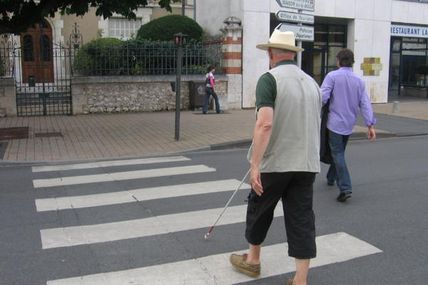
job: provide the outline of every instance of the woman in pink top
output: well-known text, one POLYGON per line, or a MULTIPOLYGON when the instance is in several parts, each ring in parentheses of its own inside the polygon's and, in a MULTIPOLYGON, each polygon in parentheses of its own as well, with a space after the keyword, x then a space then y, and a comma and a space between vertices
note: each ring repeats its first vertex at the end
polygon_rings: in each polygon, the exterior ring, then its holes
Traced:
POLYGON ((213 96, 215 103, 216 112, 217 114, 221 113, 218 97, 214 90, 215 86, 215 78, 214 76, 215 66, 211 65, 207 68, 206 81, 206 86, 205 91, 206 89, 206 94, 204 100, 203 110, 203 114, 207 114, 208 109, 208 105, 210 96, 213 96))

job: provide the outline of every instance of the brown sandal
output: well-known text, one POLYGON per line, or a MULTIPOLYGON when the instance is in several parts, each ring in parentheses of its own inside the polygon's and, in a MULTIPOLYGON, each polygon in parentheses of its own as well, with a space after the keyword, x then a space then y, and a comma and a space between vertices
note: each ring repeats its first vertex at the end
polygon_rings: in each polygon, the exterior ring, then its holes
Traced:
POLYGON ((230 262, 235 269, 242 273, 254 278, 258 277, 260 274, 261 269, 261 265, 260 264, 252 265, 254 264, 249 264, 246 262, 247 256, 247 254, 240 255, 236 254, 232 254, 230 257, 230 262))

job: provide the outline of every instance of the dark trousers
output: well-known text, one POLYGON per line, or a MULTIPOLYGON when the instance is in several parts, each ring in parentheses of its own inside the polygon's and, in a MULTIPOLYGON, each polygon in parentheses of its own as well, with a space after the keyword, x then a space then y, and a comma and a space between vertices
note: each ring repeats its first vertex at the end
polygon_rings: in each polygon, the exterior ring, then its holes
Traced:
POLYGON ((343 135, 335 133, 336 132, 329 131, 329 143, 332 157, 333 161, 330 165, 327 175, 327 179, 330 184, 336 182, 341 192, 346 193, 352 193, 352 187, 350 174, 345 160, 345 151, 349 137, 349 135, 343 135))
POLYGON ((300 259, 308 259, 316 257, 315 230, 315 218, 313 210, 313 185, 316 174, 308 172, 287 172, 283 173, 261 173, 261 181, 263 186, 264 192, 261 196, 257 196, 253 190, 249 193, 247 212, 245 237, 250 244, 259 245, 265 240, 268 230, 272 222, 274 214, 274 210, 279 200, 282 199, 289 256, 300 259))
POLYGON ((206 94, 204 98, 203 113, 207 113, 208 109, 209 101, 210 96, 212 96, 214 98, 215 102, 216 113, 220 113, 220 107, 218 97, 217 95, 211 87, 206 87, 206 94))

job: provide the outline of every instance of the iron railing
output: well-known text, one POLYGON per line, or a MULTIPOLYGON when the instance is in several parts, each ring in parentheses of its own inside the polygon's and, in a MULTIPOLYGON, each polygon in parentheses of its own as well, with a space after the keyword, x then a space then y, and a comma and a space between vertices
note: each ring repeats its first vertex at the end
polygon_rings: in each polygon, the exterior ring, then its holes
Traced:
POLYGON ((55 115, 71 115, 71 65, 73 54, 73 49, 57 45, 49 46, 48 50, 37 53, 33 53, 32 57, 26 56, 26 50, 10 40, 9 42, 4 41, 0 43, 0 77, 8 77, 13 78, 15 82, 17 116, 24 116, 55 115))
POLYGON ((15 59, 17 52, 18 54, 18 50, 14 48, 12 43, 2 42, 0 42, 0 77, 13 77, 15 64, 14 63, 14 57, 15 59))
MULTIPOLYGON (((177 58, 176 60, 177 48, 172 42, 146 42, 142 43, 132 42, 127 42, 120 46, 102 47, 96 47, 92 46, 88 48, 84 46, 78 50, 74 57, 73 72, 74 76, 98 76, 131 75, 169 75, 176 74, 177 58)), ((222 67, 222 54, 220 41, 212 43, 189 43, 183 47, 183 51, 182 74, 204 74, 208 65, 212 64, 216 66, 218 71, 221 73, 222 67)))

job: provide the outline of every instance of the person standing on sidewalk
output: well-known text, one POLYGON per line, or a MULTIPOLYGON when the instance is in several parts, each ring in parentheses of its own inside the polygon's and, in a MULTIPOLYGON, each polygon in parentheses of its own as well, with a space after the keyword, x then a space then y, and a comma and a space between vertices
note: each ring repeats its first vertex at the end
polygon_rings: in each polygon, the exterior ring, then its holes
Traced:
POLYGON ((320 170, 319 152, 320 136, 320 115, 322 103, 322 95, 316 82, 299 68, 294 61, 296 53, 304 50, 295 46, 294 33, 274 30, 267 44, 256 45, 258 49, 267 50, 270 62, 270 70, 259 78, 256 89, 256 106, 257 114, 252 145, 248 154, 251 170, 250 182, 252 189, 248 198, 245 236, 249 244, 248 254, 232 254, 229 259, 233 267, 240 272, 252 277, 259 277, 261 269, 260 261, 261 245, 265 238, 274 216, 274 210, 279 200, 282 199, 288 245, 288 255, 295 258, 296 270, 295 277, 286 284, 299 285, 306 285, 310 260, 316 256, 315 225, 313 207, 313 185, 316 175, 320 170))
POLYGON ((327 175, 327 181, 328 185, 332 186, 336 183, 340 191, 336 201, 344 202, 352 196, 352 186, 350 176, 345 159, 345 149, 350 135, 351 135, 357 120, 358 113, 361 112, 368 130, 368 139, 372 141, 376 139, 376 134, 374 126, 376 121, 369 98, 365 90, 365 86, 364 81, 353 72, 352 68, 354 61, 354 53, 349 49, 343 49, 336 55, 338 69, 327 74, 321 86, 323 97, 323 105, 329 101, 329 113, 327 123, 329 145, 331 150, 333 161, 330 165, 327 175))
POLYGON ((214 90, 215 88, 215 79, 214 74, 215 70, 215 66, 211 65, 207 68, 206 81, 205 80, 206 87, 205 85, 206 94, 204 98, 203 110, 203 114, 207 114, 210 96, 214 97, 215 103, 216 112, 217 114, 221 113, 218 97, 214 90))

